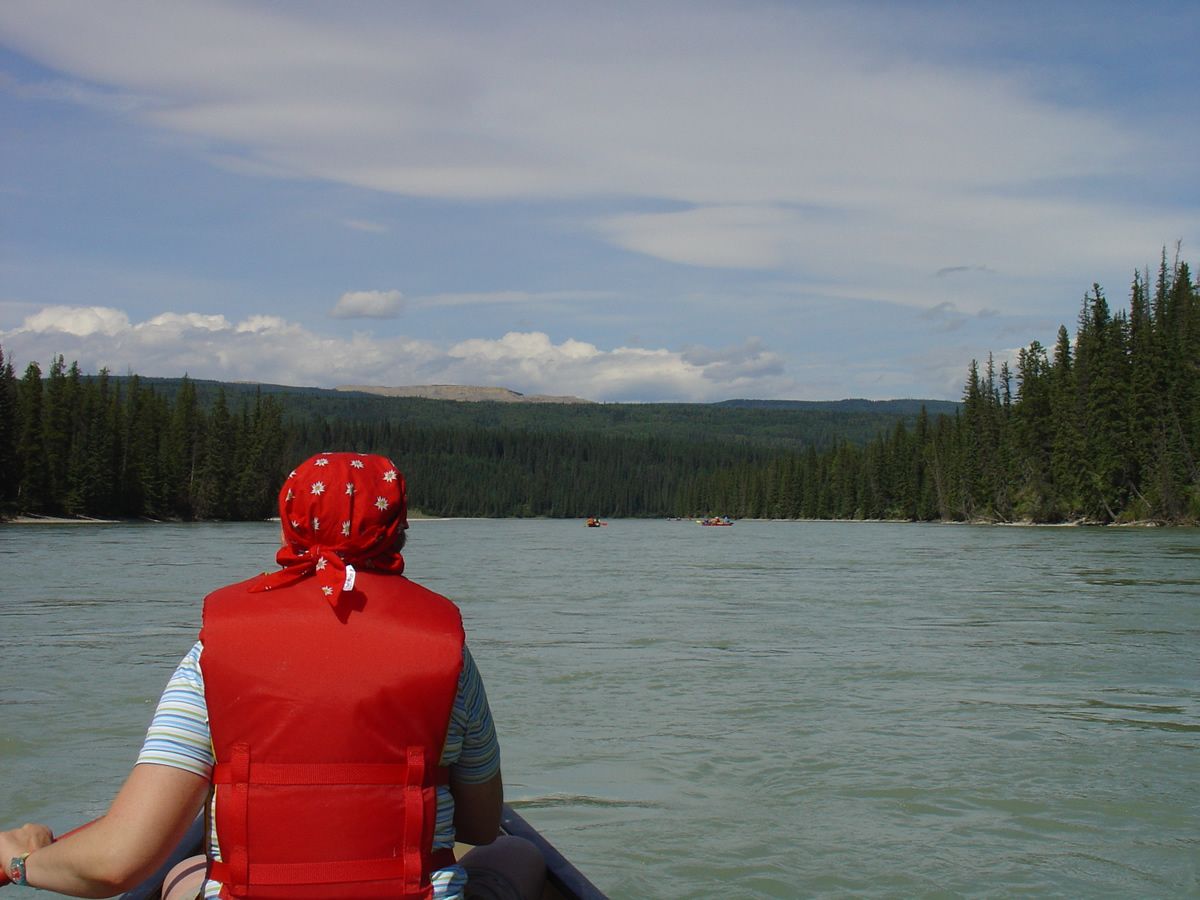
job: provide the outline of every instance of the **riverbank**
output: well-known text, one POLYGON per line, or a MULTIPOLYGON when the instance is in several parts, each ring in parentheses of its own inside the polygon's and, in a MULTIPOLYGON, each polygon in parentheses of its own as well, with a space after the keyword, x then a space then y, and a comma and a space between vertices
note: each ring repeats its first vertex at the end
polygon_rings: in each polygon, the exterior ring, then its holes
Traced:
MULTIPOLYGON (((1189 521, 1171 522, 1148 520, 1105 522, 1084 519, 1059 522, 1037 522, 1030 520, 1001 521, 983 518, 962 521, 931 520, 928 524, 1034 528, 1148 528, 1197 527, 1197 523, 1189 521)), ((75 525, 102 524, 183 522, 177 519, 114 519, 80 516, 71 517, 22 514, 9 517, 0 516, 0 525, 11 524, 23 525, 34 524, 75 525)), ((900 524, 912 522, 905 519, 762 519, 749 517, 736 521, 751 522, 794 522, 831 523, 841 522, 870 524, 875 523, 900 524)), ((469 520, 476 517, 443 517, 427 515, 411 509, 408 514, 409 521, 448 521, 469 520)), ((500 517, 518 521, 546 517, 500 517)), ((697 520, 687 517, 667 521, 693 522, 697 520)), ((279 522, 278 515, 261 521, 279 522)), ((192 520, 197 521, 222 521, 218 520, 192 520)))
POLYGON ((125 520, 96 518, 83 516, 69 517, 46 516, 29 514, 24 514, 13 517, 0 518, 0 524, 120 524, 125 520))
MULTIPOLYGON (((30 514, 21 514, 13 516, 0 515, 0 525, 77 525, 147 523, 182 523, 181 519, 155 519, 149 518, 127 519, 116 519, 82 516, 57 516, 30 514)), ((419 511, 410 510, 408 514, 409 521, 450 521, 448 517, 427 516, 419 511)), ((279 523, 278 516, 272 516, 260 521, 279 523)), ((206 521, 210 522, 223 520, 191 520, 197 522, 206 521)))

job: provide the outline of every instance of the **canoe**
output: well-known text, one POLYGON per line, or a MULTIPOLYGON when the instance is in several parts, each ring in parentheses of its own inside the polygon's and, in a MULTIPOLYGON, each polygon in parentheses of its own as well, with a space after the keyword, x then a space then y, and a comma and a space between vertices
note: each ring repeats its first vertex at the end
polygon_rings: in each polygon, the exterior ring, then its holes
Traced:
MULTIPOLYGON (((525 819, 505 803, 502 811, 501 832, 526 839, 538 847, 546 861, 547 877, 542 900, 607 900, 607 896, 597 888, 525 819)), ((166 863, 143 884, 122 896, 120 900, 156 900, 160 895, 163 882, 168 872, 181 860, 203 853, 204 835, 204 823, 201 817, 193 825, 166 863)))
POLYGON ((607 896, 597 888, 547 840, 530 824, 506 803, 502 811, 501 828, 503 833, 523 838, 537 846, 546 861, 547 871, 546 885, 542 900, 607 900, 607 896))

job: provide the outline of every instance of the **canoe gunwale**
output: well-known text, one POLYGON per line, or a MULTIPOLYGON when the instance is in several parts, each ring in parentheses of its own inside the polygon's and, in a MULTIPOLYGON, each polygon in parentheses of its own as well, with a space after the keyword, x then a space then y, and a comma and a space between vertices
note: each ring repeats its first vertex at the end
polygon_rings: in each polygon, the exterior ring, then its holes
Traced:
POLYGON ((534 844, 542 854, 547 866, 547 881, 567 900, 608 900, 607 896, 593 884, 548 841, 506 802, 502 810, 501 827, 505 834, 523 838, 534 844))

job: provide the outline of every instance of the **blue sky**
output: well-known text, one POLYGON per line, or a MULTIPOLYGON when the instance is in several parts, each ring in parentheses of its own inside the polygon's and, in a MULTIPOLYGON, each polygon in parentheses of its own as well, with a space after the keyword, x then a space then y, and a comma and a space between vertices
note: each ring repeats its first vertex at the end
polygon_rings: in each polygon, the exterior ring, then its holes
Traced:
POLYGON ((1124 307, 1134 269, 1156 266, 1163 246, 1191 261, 1200 242, 1199 4, 1191 3, 670 3, 261 3, 5 0, 0 16, 0 343, 17 367, 61 353, 85 369, 310 385, 470 383, 607 401, 708 401, 732 398, 958 398, 971 359, 1007 359, 1034 339, 1050 344, 1060 323, 1073 327, 1083 293, 1099 281, 1115 307, 1124 307))

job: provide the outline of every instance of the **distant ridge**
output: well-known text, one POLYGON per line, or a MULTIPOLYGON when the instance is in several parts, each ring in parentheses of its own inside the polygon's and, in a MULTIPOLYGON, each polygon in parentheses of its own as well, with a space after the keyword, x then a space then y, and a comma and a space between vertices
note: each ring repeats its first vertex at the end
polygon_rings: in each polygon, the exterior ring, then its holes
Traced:
POLYGON ((592 401, 573 396, 527 395, 506 388, 442 384, 436 385, 402 386, 389 387, 356 385, 338 386, 337 391, 366 393, 388 397, 414 397, 428 399, 468 402, 539 403, 578 404, 590 404, 592 401))
POLYGON ((747 399, 732 399, 711 404, 716 406, 746 409, 805 410, 822 410, 843 412, 878 413, 884 412, 903 415, 917 415, 924 406, 928 415, 951 414, 962 405, 958 402, 946 400, 914 399, 870 400, 858 398, 849 398, 840 400, 818 401, 747 399))
MULTIPOLYGON (((815 449, 820 452, 840 444, 865 446, 902 422, 908 427, 915 425, 923 406, 931 423, 944 413, 954 415, 961 406, 953 401, 909 399, 879 401, 860 399, 821 401, 735 399, 717 403, 646 403, 581 401, 576 398, 532 398, 504 388, 460 387, 446 385, 339 389, 188 379, 201 409, 208 410, 222 397, 227 409, 248 411, 268 396, 281 408, 284 421, 324 436, 330 427, 347 428, 357 442, 364 440, 354 429, 399 428, 399 434, 434 429, 472 434, 495 432, 550 435, 597 436, 617 440, 653 440, 691 445, 738 444, 762 453, 815 449), (455 399, 410 395, 386 395, 390 391, 398 392, 447 388, 455 399)), ((172 402, 185 382, 182 378, 128 376, 110 376, 110 382, 123 387, 136 378, 143 389, 149 388, 165 400, 172 402)), ((325 437, 311 439, 323 445, 325 437)))
MULTIPOLYGON (((576 406, 593 410, 622 410, 637 417, 642 413, 666 410, 711 410, 718 409, 799 414, 831 413, 850 416, 916 417, 923 406, 930 418, 942 414, 952 415, 962 406, 959 401, 911 398, 883 400, 853 398, 834 400, 795 400, 738 398, 712 402, 661 401, 657 402, 599 402, 573 396, 527 395, 506 388, 462 385, 386 386, 342 386, 330 388, 251 381, 224 381, 189 377, 188 381, 198 389, 202 398, 209 397, 222 388, 234 397, 257 393, 295 397, 323 398, 327 400, 352 400, 348 395, 356 393, 401 400, 406 398, 466 402, 493 401, 510 405, 533 404, 576 406)), ((155 388, 172 398, 183 379, 178 377, 110 375, 110 382, 124 384, 136 377, 143 386, 155 388)))

